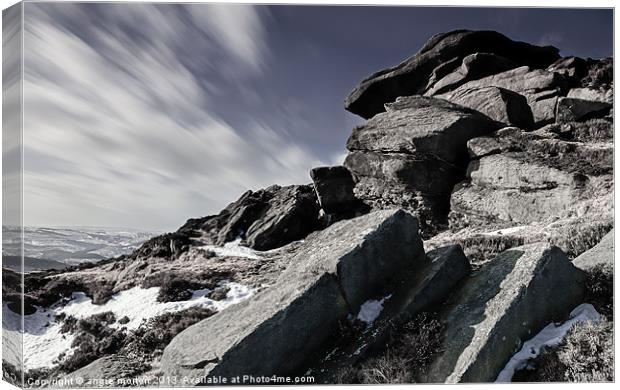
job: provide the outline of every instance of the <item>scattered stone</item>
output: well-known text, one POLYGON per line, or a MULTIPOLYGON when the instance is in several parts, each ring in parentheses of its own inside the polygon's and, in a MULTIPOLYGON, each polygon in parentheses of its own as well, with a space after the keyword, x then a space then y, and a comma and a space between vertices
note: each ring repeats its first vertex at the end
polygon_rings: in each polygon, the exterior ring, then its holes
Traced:
POLYGON ((228 293, 231 289, 228 287, 219 287, 221 288, 217 288, 212 291, 207 295, 210 299, 218 301, 226 298, 228 293))

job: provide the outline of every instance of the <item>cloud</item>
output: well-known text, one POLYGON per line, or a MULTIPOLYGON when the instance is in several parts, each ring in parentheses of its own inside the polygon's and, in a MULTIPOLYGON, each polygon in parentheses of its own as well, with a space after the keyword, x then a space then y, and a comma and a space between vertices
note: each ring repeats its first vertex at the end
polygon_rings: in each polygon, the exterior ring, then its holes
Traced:
POLYGON ((557 32, 548 32, 543 35, 537 43, 537 45, 544 46, 550 46, 561 47, 564 41, 564 39, 563 35, 557 32))
POLYGON ((191 217, 215 213, 246 190, 277 184, 306 183, 310 167, 320 164, 306 148, 297 144, 286 133, 257 121, 246 121, 242 130, 231 126, 209 109, 215 97, 211 90, 225 87, 222 77, 234 84, 244 77, 259 77, 267 57, 263 23, 264 13, 251 6, 169 5, 116 5, 37 4, 29 3, 26 8, 25 53, 25 223, 36 225, 85 225, 126 226, 173 229, 191 217))

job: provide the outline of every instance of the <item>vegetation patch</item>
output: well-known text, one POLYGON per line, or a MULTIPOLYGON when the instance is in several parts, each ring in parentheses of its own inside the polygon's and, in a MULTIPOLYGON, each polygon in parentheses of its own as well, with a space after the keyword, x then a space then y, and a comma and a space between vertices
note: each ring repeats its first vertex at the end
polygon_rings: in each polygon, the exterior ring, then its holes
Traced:
POLYGON ((382 354, 367 359, 354 366, 342 369, 336 376, 336 383, 347 384, 383 384, 412 383, 423 382, 422 377, 425 373, 433 357, 440 347, 443 327, 435 313, 421 313, 412 320, 404 323, 399 326, 394 326, 390 332, 386 348, 382 354))

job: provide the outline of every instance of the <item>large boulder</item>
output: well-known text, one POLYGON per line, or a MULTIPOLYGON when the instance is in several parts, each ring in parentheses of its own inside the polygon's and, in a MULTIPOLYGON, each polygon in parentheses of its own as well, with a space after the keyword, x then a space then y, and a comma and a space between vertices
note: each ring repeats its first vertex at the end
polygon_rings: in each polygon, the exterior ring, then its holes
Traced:
POLYGON ((385 103, 393 102, 397 97, 420 94, 424 93, 431 75, 434 74, 436 78, 449 73, 461 63, 463 58, 475 53, 487 53, 500 56, 519 65, 526 65, 532 68, 545 68, 559 58, 558 49, 549 46, 541 47, 514 41, 499 33, 492 31, 479 31, 458 30, 436 35, 429 39, 418 53, 394 67, 377 72, 364 80, 350 93, 345 102, 346 109, 367 119, 383 111, 385 103), (452 64, 441 70, 436 69, 448 62, 452 64))
POLYGON ((597 266, 602 265, 612 270, 614 266, 614 231, 613 229, 603 237, 598 244, 573 260, 573 264, 580 269, 587 271, 592 269, 597 266))
POLYGON ((334 166, 332 167, 321 167, 313 168, 310 173, 318 199, 322 209, 328 214, 344 212, 350 211, 358 206, 358 202, 354 195, 353 190, 355 184, 352 176, 349 170, 343 166, 334 166))
POLYGON ((476 111, 441 99, 419 96, 399 97, 394 103, 386 104, 387 112, 379 114, 362 125, 354 129, 347 143, 350 152, 344 164, 352 173, 356 182, 355 196, 376 208, 402 207, 417 213, 424 227, 438 223, 446 216, 449 194, 454 184, 462 179, 468 159, 466 144, 469 139, 491 133, 500 126, 497 122, 476 111))
POLYGON ((510 357, 520 349, 523 341, 529 339, 549 323, 565 319, 572 309, 581 302, 584 292, 584 273, 576 268, 560 249, 542 244, 533 244, 511 249, 501 254, 479 271, 454 293, 452 302, 440 313, 445 329, 440 350, 429 367, 426 381, 435 383, 480 382, 493 382, 510 357))
POLYGON ((479 88, 461 90, 441 96, 439 96, 456 104, 476 110, 497 121, 507 125, 520 127, 526 129, 532 128, 534 124, 534 120, 532 112, 527 100, 524 96, 512 91, 503 88, 495 87, 483 87, 479 88))
POLYGON ((359 311, 362 304, 387 286, 404 269, 425 260, 416 218, 401 210, 386 210, 372 213, 352 220, 342 221, 310 236, 274 285, 250 299, 188 328, 175 337, 165 350, 162 359, 162 371, 171 378, 199 378, 206 375, 230 377, 240 375, 293 375, 300 372, 312 356, 320 351, 337 327, 339 321, 359 311))
POLYGON ((189 220, 179 229, 177 233, 218 245, 241 238, 247 246, 259 250, 269 250, 303 238, 308 234, 319 227, 319 206, 315 192, 311 185, 297 185, 282 187, 276 185, 257 191, 247 191, 239 199, 228 206, 218 215, 189 220))

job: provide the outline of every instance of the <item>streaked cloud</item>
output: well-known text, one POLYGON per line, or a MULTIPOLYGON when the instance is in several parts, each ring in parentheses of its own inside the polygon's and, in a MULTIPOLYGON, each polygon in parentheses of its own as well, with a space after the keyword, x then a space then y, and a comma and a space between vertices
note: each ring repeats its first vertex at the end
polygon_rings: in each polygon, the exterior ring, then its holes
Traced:
POLYGON ((103 7, 68 4, 30 4, 26 8, 25 52, 26 69, 25 86, 25 223, 49 225, 87 225, 130 226, 173 229, 189 218, 216 212, 249 188, 255 189, 273 184, 308 183, 308 170, 321 162, 284 132, 258 120, 245 122, 242 131, 228 124, 209 108, 216 91, 246 78, 258 77, 269 58, 264 40, 263 11, 247 6, 108 4, 103 7))

